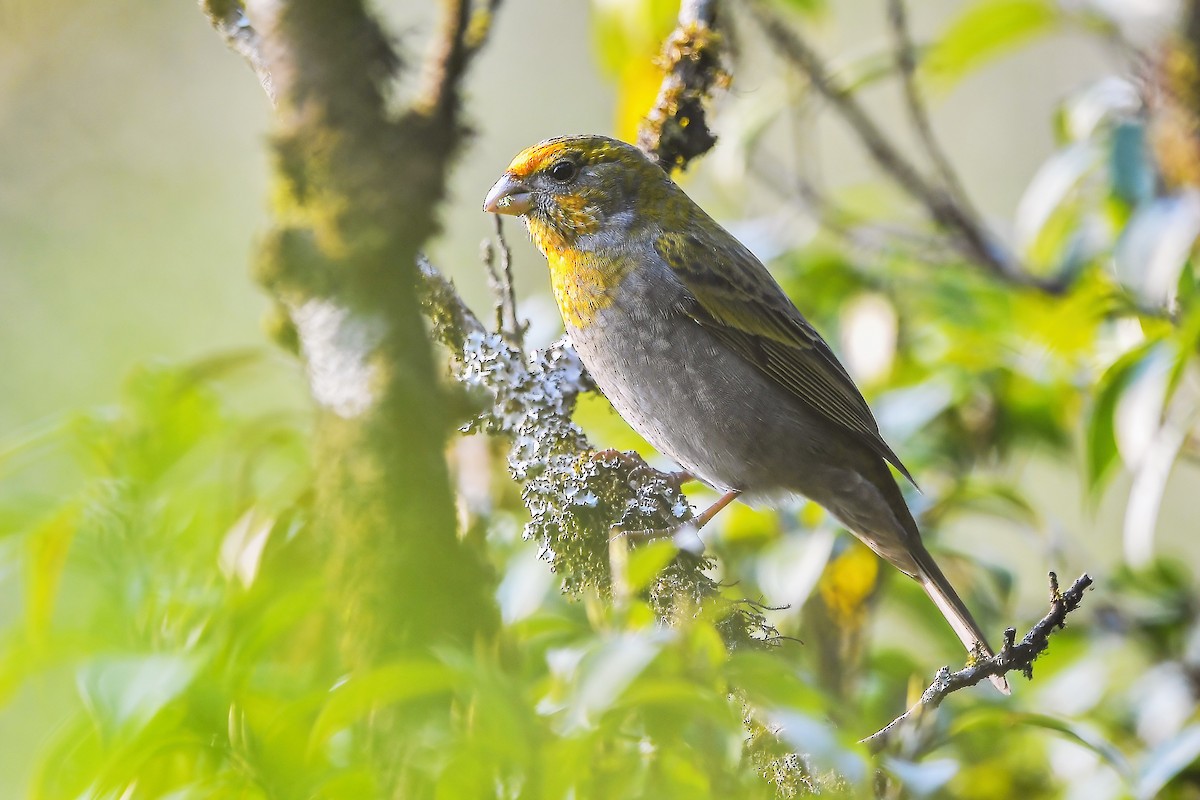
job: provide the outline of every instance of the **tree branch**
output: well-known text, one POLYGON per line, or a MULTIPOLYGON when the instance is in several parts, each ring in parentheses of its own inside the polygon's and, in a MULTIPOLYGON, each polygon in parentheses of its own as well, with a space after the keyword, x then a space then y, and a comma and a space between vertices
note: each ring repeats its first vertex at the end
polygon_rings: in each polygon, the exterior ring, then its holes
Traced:
POLYGON ((647 114, 639 130, 637 145, 667 172, 685 169, 691 161, 710 150, 717 140, 707 124, 706 108, 715 90, 728 84, 729 76, 722 66, 725 39, 716 29, 718 0, 684 0, 681 4, 676 28, 666 41, 660 58, 666 72, 654 105, 647 114))
POLYGON ((461 79, 487 28, 468 19, 469 2, 444 0, 445 21, 427 64, 428 95, 397 109, 389 94, 402 61, 361 0, 201 0, 204 12, 228 43, 252 65, 276 107, 273 138, 276 215, 273 229, 264 235, 255 271, 294 326, 317 409, 314 449, 316 516, 334 544, 330 568, 335 603, 355 634, 342 643, 349 668, 366 668, 403 651, 491 636, 499 626, 485 555, 458 539, 444 447, 450 421, 417 298, 415 253, 438 229, 435 212, 445 194, 448 169, 466 132, 459 106, 461 79), (397 175, 403 176, 408 191, 396 192, 397 175), (436 617, 420 611, 433 605, 441 611, 436 617))
POLYGON ((894 41, 896 63, 900 74, 907 110, 912 124, 925 151, 946 188, 976 221, 979 217, 970 204, 964 188, 958 175, 934 133, 927 109, 916 83, 916 51, 908 25, 905 0, 887 0, 889 25, 894 41))
POLYGON ((1082 575, 1064 592, 1060 592, 1056 573, 1050 572, 1049 576, 1051 600, 1049 612, 1033 627, 1019 643, 1015 643, 1015 628, 1006 628, 1004 642, 1000 651, 990 658, 981 659, 963 669, 953 672, 943 666, 916 704, 879 731, 861 740, 875 751, 882 749, 897 733, 904 723, 938 707, 947 696, 954 692, 977 684, 993 676, 1000 676, 1012 671, 1019 671, 1032 680, 1032 662, 1049 647, 1049 636, 1056 630, 1065 627, 1066 616, 1080 606, 1085 591, 1092 585, 1093 581, 1086 573, 1082 575))
POLYGON ((259 35, 246 16, 243 3, 239 0, 200 0, 201 8, 208 18, 211 25, 222 37, 229 48, 243 57, 254 71, 264 91, 273 105, 276 101, 276 94, 273 80, 262 54, 259 35))
POLYGON ((813 89, 820 94, 850 127, 880 169, 924 208, 932 220, 952 234, 955 246, 966 258, 1008 283, 1056 295, 1068 289, 1067 278, 1044 278, 1026 272, 1012 254, 959 203, 949 193, 930 184, 881 130, 850 91, 840 85, 811 45, 760 0, 749 0, 748 4, 753 15, 778 53, 806 76, 813 89))
POLYGON ((439 44, 426 64, 426 85, 419 103, 437 115, 456 102, 458 88, 469 64, 485 43, 501 0, 488 0, 487 6, 472 13, 472 0, 451 0, 442 4, 446 7, 439 44))
MULTIPOLYGON (((423 256, 418 256, 423 310, 432 323, 434 335, 455 355, 455 381, 484 395, 483 410, 466 428, 500 437, 509 442, 508 467, 511 476, 521 487, 523 501, 530 514, 525 535, 538 541, 571 592, 589 586, 605 594, 612 590, 613 576, 609 532, 616 526, 634 529, 672 527, 692 517, 691 508, 670 475, 651 468, 636 453, 596 453, 571 416, 578 394, 594 388, 573 349, 565 341, 527 353, 509 343, 501 333, 490 331, 465 304, 450 282, 423 256)), ((776 640, 776 631, 766 624, 760 608, 748 603, 724 600, 720 584, 703 573, 710 561, 682 551, 649 587, 650 602, 664 621, 714 602, 727 604, 719 626, 729 646, 776 640)))

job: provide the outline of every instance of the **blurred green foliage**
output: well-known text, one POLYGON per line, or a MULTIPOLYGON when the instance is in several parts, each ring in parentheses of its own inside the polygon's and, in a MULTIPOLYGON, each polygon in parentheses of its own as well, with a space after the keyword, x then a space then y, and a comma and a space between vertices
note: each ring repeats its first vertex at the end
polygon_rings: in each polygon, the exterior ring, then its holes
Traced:
MULTIPOLYGON (((1066 99, 1054 123, 1061 139, 1017 210, 1014 234, 1022 261, 1046 273, 1072 277, 1063 297, 1012 288, 957 260, 935 264, 897 243, 866 256, 847 238, 829 233, 778 248, 777 275, 857 372, 891 440, 921 480, 926 494, 911 497, 933 539, 956 519, 998 519, 1021 529, 1022 561, 983 547, 983 555, 939 547, 939 557, 992 631, 1014 621, 1020 591, 1039 590, 1045 568, 1089 563, 1088 530, 1055 531, 1055 511, 1030 500, 1020 482, 1020 466, 1038 458, 1078 473, 1084 497, 1061 497, 1062 504, 1089 503, 1129 487, 1123 556, 1037 664, 1034 683, 1016 682, 1012 699, 983 690, 954 697, 880 757, 853 743, 899 714, 942 660, 958 658, 953 636, 917 587, 888 571, 812 505, 794 514, 731 508, 709 543, 730 596, 788 603, 770 617, 786 637, 761 650, 727 650, 709 608, 660 625, 642 592, 675 552, 668 542, 630 550, 615 598, 564 596, 533 544, 519 537, 523 512, 493 451, 477 440, 454 451, 466 530, 485 549, 499 577, 496 597, 505 624, 499 642, 404 656, 366 673, 348 674, 338 641, 349 634, 329 602, 331 544, 312 522, 309 414, 261 405, 260 381, 279 379, 301 392, 298 368, 276 356, 236 352, 185 365, 148 364, 132 371, 113 405, 69 414, 8 436, 0 448, 0 690, 5 749, 28 757, 12 795, 34 798, 554 798, 847 796, 981 798, 1200 798, 1200 601, 1193 565, 1155 548, 1157 510, 1174 463, 1195 456, 1200 320, 1196 275, 1197 187, 1168 179, 1151 117, 1126 79, 1115 75, 1066 99), (382 709, 392 709, 386 738, 363 734, 382 709), (855 360, 863 336, 886 360, 855 360)), ((1071 22, 1057 4, 989 0, 968 6, 929 50, 927 80, 946 88, 1022 42, 1071 22)), ((621 90, 643 99, 646 81, 611 66, 660 36, 664 3, 595 4, 601 51, 621 90)), ((638 446, 595 398, 581 407, 582 420, 610 445, 638 446)), ((876 199, 864 229, 902 217, 888 200, 876 199)), ((1082 20, 1105 36, 1113 25, 1090 16, 1082 20)), ((821 4, 793 3, 807 15, 821 4)))

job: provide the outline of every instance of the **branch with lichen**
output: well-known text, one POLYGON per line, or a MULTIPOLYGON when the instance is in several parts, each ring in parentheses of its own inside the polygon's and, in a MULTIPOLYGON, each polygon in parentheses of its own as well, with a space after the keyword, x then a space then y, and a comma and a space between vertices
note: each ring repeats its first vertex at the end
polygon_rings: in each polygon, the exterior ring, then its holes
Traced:
MULTIPOLYGON (((518 485, 530 518, 525 527, 526 536, 538 542, 570 592, 589 587, 607 595, 613 587, 611 540, 613 528, 635 529, 672 527, 691 518, 691 508, 670 476, 650 467, 632 453, 595 452, 571 416, 578 394, 594 389, 579 359, 566 341, 525 353, 500 331, 489 330, 462 300, 450 282, 423 255, 417 259, 422 279, 422 303, 435 337, 454 355, 454 379, 469 390, 484 394, 483 410, 465 428, 501 437, 509 441, 508 471, 518 485)), ((725 601, 719 584, 704 574, 709 560, 682 550, 671 564, 657 577, 648 590, 649 601, 663 619, 714 601, 729 603, 720 627, 730 646, 771 639, 776 636, 754 604, 725 601)))
POLYGON ((647 114, 639 129, 637 145, 667 172, 685 169, 690 162, 710 150, 717 140, 707 124, 707 108, 715 91, 728 84, 729 76, 722 65, 725 47, 724 37, 716 28, 718 2, 714 0, 686 0, 681 3, 677 26, 665 41, 660 59, 665 74, 654 105, 647 114))
POLYGON ((200 6, 212 26, 222 37, 229 48, 243 57, 256 74, 263 89, 272 103, 276 103, 276 93, 273 79, 263 56, 261 42, 258 32, 251 24, 246 14, 243 3, 238 0, 200 0, 200 6))
MULTIPOLYGON (((436 336, 455 356, 455 380, 486 395, 485 409, 469 426, 509 440, 508 472, 522 486, 522 499, 530 515, 525 534, 538 542, 570 591, 588 587, 607 593, 613 588, 613 530, 667 529, 691 518, 692 510, 672 477, 650 467, 633 453, 595 452, 570 416, 579 393, 593 388, 580 361, 567 341, 526 353, 520 347, 510 275, 505 268, 506 245, 500 239, 500 270, 486 260, 497 299, 497 330, 489 330, 466 306, 451 285, 424 256, 418 259, 422 280, 423 306, 436 336)), ((682 4, 677 27, 663 47, 669 62, 659 99, 643 127, 640 146, 659 163, 680 166, 710 150, 715 141, 705 123, 704 110, 713 91, 727 79, 720 65, 720 37, 713 29, 717 4, 711 0, 688 0, 682 4)), ((718 600, 729 603, 720 626, 730 645, 774 639, 776 634, 753 603, 724 601, 720 585, 703 573, 710 561, 684 550, 648 588, 649 599, 662 618, 718 600)))
POLYGON ((961 670, 951 672, 948 667, 942 667, 916 703, 905 712, 879 731, 860 741, 875 750, 881 749, 898 734, 905 724, 935 709, 951 694, 995 676, 1002 676, 1014 671, 1023 673, 1027 679, 1032 679, 1033 663, 1049 647, 1049 638, 1055 631, 1065 627, 1066 617, 1080 606, 1084 593, 1094 582, 1087 574, 1080 575, 1065 592, 1060 592, 1056 573, 1050 572, 1049 577, 1051 601, 1048 613, 1017 644, 1014 627, 1006 629, 1002 648, 993 656, 977 660, 961 670))
MULTIPOLYGON (((452 285, 421 255, 416 259, 423 311, 432 322, 434 334, 456 355, 456 380, 488 395, 488 406, 471 427, 510 439, 509 472, 522 487, 522 498, 531 515, 526 534, 538 541, 570 590, 589 586, 606 593, 611 587, 610 535, 614 527, 637 529, 670 526, 690 518, 692 511, 675 483, 631 454, 595 453, 570 415, 579 392, 592 387, 580 362, 567 342, 526 354, 521 348, 505 245, 501 241, 501 262, 495 274, 499 311, 496 331, 489 330, 464 303, 452 285)), ((415 114, 423 114, 434 122, 450 108, 464 69, 480 47, 498 3, 492 0, 472 13, 470 2, 451 0, 440 40, 425 68, 425 82, 412 109, 399 123, 412 125, 415 114)), ((649 588, 650 601, 665 619, 677 610, 694 608, 721 595, 721 586, 703 573, 710 561, 683 551, 649 588)), ((203 0, 204 11, 224 37, 227 23, 240 31, 235 49, 254 67, 268 62, 263 53, 264 37, 252 26, 240 3, 203 0)), ((775 634, 754 605, 732 602, 721 626, 730 644, 769 639, 775 634)), ((693 107, 686 101, 664 109, 660 118, 667 131, 689 127, 679 119, 693 107)), ((695 24, 711 20, 712 4, 688 2, 684 8, 696 6, 695 24)), ((694 157, 711 148, 712 140, 689 150, 694 157)), ((703 70, 715 69, 715 60, 702 59, 703 70)), ((262 85, 272 85, 269 69, 262 85)), ((300 66, 284 61, 288 71, 300 66)), ((711 89, 717 80, 702 81, 711 89)))

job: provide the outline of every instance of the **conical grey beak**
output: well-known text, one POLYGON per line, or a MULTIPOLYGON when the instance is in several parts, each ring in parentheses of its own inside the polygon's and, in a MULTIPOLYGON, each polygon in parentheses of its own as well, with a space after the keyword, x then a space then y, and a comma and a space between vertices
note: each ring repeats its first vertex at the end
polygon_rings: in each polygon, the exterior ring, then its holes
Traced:
POLYGON ((484 212, 517 216, 525 214, 531 209, 533 203, 532 194, 529 188, 510 173, 505 173, 494 185, 485 199, 483 208, 484 212))

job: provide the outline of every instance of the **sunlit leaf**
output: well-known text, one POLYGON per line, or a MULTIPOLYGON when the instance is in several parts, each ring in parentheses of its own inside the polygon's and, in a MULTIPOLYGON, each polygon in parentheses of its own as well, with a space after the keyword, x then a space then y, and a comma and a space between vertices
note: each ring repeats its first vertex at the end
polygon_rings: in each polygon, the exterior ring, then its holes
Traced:
POLYGON ((663 41, 675 25, 678 5, 668 0, 593 0, 592 13, 595 48, 602 70, 615 80, 618 91, 614 129, 615 135, 626 141, 636 141, 638 128, 642 119, 654 103, 662 78, 662 70, 657 61, 663 41))
POLYGON ((798 610, 816 588, 831 555, 837 538, 836 532, 830 524, 815 527, 808 536, 790 536, 782 537, 763 552, 757 563, 757 579, 769 603, 798 610))
POLYGON ((519 549, 511 559, 500 581, 496 594, 500 607, 502 619, 509 625, 527 618, 538 610, 555 581, 548 564, 541 558, 535 548, 525 547, 519 549))
POLYGON ((86 706, 102 732, 110 737, 120 734, 133 735, 152 720, 161 709, 176 698, 190 685, 200 666, 198 657, 166 654, 101 657, 81 667, 77 675, 78 688, 86 706))
POLYGON ((636 593, 647 587, 660 571, 677 556, 679 548, 672 539, 664 539, 636 546, 630 549, 626 569, 625 580, 630 591, 636 593))
POLYGON ((221 544, 218 563, 228 579, 238 579, 244 588, 250 586, 256 577, 264 548, 275 522, 273 518, 259 518, 253 509, 243 514, 228 532, 221 544))
POLYGON ((774 725, 778 726, 781 737, 799 751, 809 755, 821 767, 834 770, 853 784, 861 784, 868 774, 866 761, 861 746, 856 746, 852 740, 846 740, 827 724, 806 714, 791 710, 774 710, 768 715, 774 725))
POLYGON ((387 706, 450 692, 460 679, 448 665, 436 661, 412 659, 391 663, 360 675, 351 675, 331 691, 313 726, 309 736, 309 751, 319 750, 335 733, 357 722, 373 712, 387 706))
POLYGON ((1200 725, 1192 725, 1150 752, 1138 771, 1134 794, 1138 800, 1151 800, 1180 773, 1194 764, 1200 759, 1200 725))
POLYGON ((1093 752, 1122 776, 1128 778, 1133 775, 1129 762, 1116 746, 1092 726, 1040 713, 1016 711, 993 706, 976 708, 964 714, 954 723, 949 733, 951 737, 977 727, 994 726, 997 730, 1010 731, 1014 725, 1025 725, 1050 731, 1069 739, 1093 752))
POLYGON ((613 637, 586 658, 580 669, 579 678, 566 707, 567 724, 572 730, 588 727, 614 703, 629 685, 657 656, 666 638, 665 632, 639 631, 613 637))
POLYGON ((1131 470, 1136 470, 1141 464, 1162 424, 1163 412, 1168 399, 1170 376, 1178 355, 1176 348, 1168 341, 1159 341, 1148 347, 1129 372, 1122 392, 1116 403, 1113 419, 1117 449, 1125 465, 1131 470))
POLYGON ((1070 205, 1082 180, 1101 164, 1104 154, 1098 147, 1088 141, 1066 146, 1044 162, 1028 185, 1018 205, 1014 219, 1015 236, 1019 248, 1032 262, 1044 264, 1058 263, 1067 243, 1078 227, 1078 215, 1070 205))
POLYGON ((1124 530, 1124 546, 1126 559, 1134 566, 1146 566, 1153 558, 1153 541, 1167 481, 1177 458, 1189 434, 1189 427, 1176 411, 1180 399, 1177 395, 1170 404, 1162 424, 1151 436, 1140 456, 1134 475, 1126 508, 1124 530))
POLYGON ((973 71, 1035 36, 1055 30, 1062 18, 1056 4, 1047 0, 983 0, 967 7, 945 30, 931 49, 922 65, 927 80, 937 88, 945 90, 973 71))
POLYGON ((907 790, 918 796, 928 796, 941 788, 955 776, 959 769, 958 763, 951 759, 931 759, 920 762, 907 761, 899 758, 887 757, 884 762, 885 768, 901 782, 907 790))
POLYGON ((1102 488, 1118 458, 1115 417, 1117 405, 1123 393, 1149 352, 1156 346, 1154 341, 1142 344, 1126 352, 1109 367, 1097 382, 1091 409, 1088 415, 1086 433, 1086 481, 1088 490, 1094 498, 1102 488))
POLYGON ((27 621, 31 635, 37 636, 48 631, 63 570, 79 518, 79 508, 73 503, 67 505, 35 530, 28 539, 29 559, 26 599, 27 621))
POLYGON ((1118 243, 1114 260, 1117 276, 1149 304, 1165 305, 1174 297, 1179 278, 1200 234, 1200 192, 1189 191, 1182 194, 1157 199, 1145 205, 1136 212, 1118 243))
POLYGON ((1064 141, 1079 141, 1092 136, 1103 122, 1116 118, 1128 119, 1139 111, 1141 102, 1136 86, 1126 78, 1114 75, 1108 75, 1072 94, 1063 105, 1058 120, 1060 138, 1064 141))

